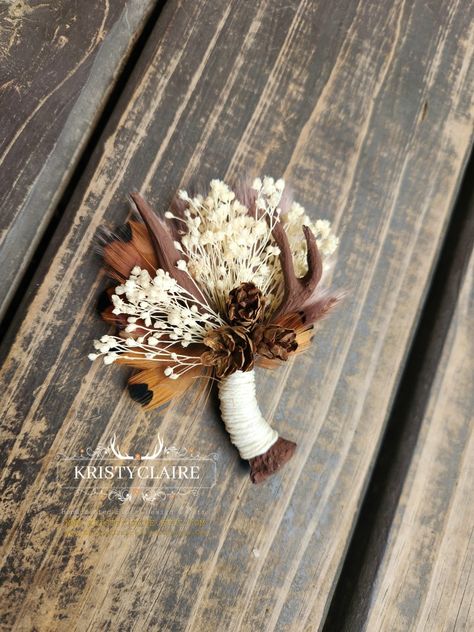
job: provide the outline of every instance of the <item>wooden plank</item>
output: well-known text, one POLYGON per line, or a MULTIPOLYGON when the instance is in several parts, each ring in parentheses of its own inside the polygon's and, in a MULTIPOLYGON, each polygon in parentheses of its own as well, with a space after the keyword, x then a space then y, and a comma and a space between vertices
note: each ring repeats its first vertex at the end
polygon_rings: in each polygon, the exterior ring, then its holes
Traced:
POLYGON ((390 630, 395 632, 409 630, 470 630, 474 628, 474 575, 473 571, 474 553, 473 529, 474 525, 474 439, 472 428, 474 405, 473 379, 474 373, 472 326, 474 311, 474 256, 471 251, 470 260, 461 288, 455 312, 443 350, 410 469, 398 505, 384 556, 375 580, 365 626, 366 630, 390 630))
POLYGON ((28 297, 27 312, 3 369, 4 471, 3 567, 5 623, 20 629, 124 629, 196 630, 211 629, 315 630, 323 622, 366 482, 471 141, 473 114, 470 101, 473 84, 471 6, 463 2, 361 2, 333 4, 276 0, 265 2, 168 3, 142 58, 48 252, 54 257, 37 292, 28 297), (138 188, 162 209, 175 189, 193 177, 234 176, 242 172, 284 174, 312 214, 331 219, 342 240, 332 281, 349 292, 343 309, 321 329, 315 350, 276 374, 259 373, 259 397, 264 411, 283 435, 298 441, 298 454, 280 475, 261 487, 254 487, 222 429, 212 403, 203 411, 189 398, 161 413, 142 414, 123 392, 123 373, 85 360, 92 339, 103 329, 92 309, 104 279, 91 252, 98 225, 119 223, 127 214, 125 194, 138 188), (117 434, 126 447, 149 450, 158 429, 167 442, 192 448, 202 454, 218 452, 217 486, 194 497, 174 498, 157 505, 115 502, 60 488, 54 475, 58 453, 73 454, 117 434), (78 532, 71 532, 70 515, 77 512, 81 520, 78 532), (173 530, 163 528, 162 519, 175 520, 173 530), (196 520, 202 521, 200 533, 189 531, 196 520), (129 525, 142 519, 137 533, 129 525), (102 519, 102 528, 90 524, 102 519))
POLYGON ((79 4, 68 2, 43 3, 37 1, 14 0, 0 2, 0 168, 2 173, 0 191, 0 269, 0 318, 4 312, 55 208, 119 73, 154 4, 153 0, 136 1, 132 0, 88 0, 79 4))

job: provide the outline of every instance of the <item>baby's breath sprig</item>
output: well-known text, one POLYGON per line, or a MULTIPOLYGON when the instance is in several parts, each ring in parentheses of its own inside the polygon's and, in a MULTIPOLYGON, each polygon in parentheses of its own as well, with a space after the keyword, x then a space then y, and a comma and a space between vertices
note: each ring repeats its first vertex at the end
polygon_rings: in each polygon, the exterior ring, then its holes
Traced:
POLYGON ((242 282, 253 280, 258 285, 264 285, 267 278, 269 261, 278 259, 279 250, 271 241, 271 230, 278 218, 275 212, 284 184, 279 180, 272 196, 272 205, 261 206, 259 214, 250 214, 249 209, 238 200, 234 192, 221 180, 211 180, 209 195, 205 199, 200 195, 191 198, 186 191, 179 191, 179 198, 187 204, 183 219, 168 211, 165 216, 183 223, 184 234, 177 246, 186 257, 188 272, 199 287, 204 287, 214 309, 218 312, 223 311, 228 293, 242 282))
POLYGON ((192 296, 167 273, 160 269, 156 271, 156 276, 152 279, 149 272, 136 266, 124 284, 116 287, 111 299, 114 306, 112 313, 118 315, 127 315, 127 323, 124 332, 132 335, 124 338, 117 336, 105 335, 93 344, 98 353, 90 354, 89 358, 93 360, 100 356, 104 357, 104 363, 109 364, 120 358, 124 360, 133 360, 141 357, 156 362, 172 362, 175 366, 167 366, 164 373, 174 380, 191 367, 200 365, 200 359, 184 353, 176 353, 176 345, 184 349, 194 343, 201 343, 208 330, 225 324, 223 319, 208 306, 192 296))

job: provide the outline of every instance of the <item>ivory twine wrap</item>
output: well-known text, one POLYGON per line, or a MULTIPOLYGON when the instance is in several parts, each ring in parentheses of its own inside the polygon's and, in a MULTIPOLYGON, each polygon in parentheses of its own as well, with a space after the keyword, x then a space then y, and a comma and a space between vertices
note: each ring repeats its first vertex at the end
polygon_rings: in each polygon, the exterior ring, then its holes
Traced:
POLYGON ((238 371, 223 379, 219 383, 219 394, 221 414, 232 443, 236 446, 242 458, 248 460, 265 453, 278 440, 278 434, 267 422, 263 417, 257 404, 256 395, 255 374, 253 370, 245 372, 238 371))

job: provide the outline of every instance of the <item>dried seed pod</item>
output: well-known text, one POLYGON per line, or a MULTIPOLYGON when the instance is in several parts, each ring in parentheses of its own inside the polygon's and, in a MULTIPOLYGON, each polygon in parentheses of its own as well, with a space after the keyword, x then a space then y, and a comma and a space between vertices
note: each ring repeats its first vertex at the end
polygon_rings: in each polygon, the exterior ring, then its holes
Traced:
POLYGON ((275 324, 265 325, 257 325, 253 332, 252 337, 256 350, 257 354, 269 359, 278 359, 286 361, 289 354, 297 349, 298 345, 296 341, 296 332, 292 329, 285 328, 275 324))
POLYGON ((241 326, 223 326, 216 329, 210 330, 203 340, 203 344, 210 349, 201 355, 201 361, 204 366, 214 366, 217 378, 223 378, 237 371, 247 371, 253 368, 255 352, 255 346, 246 329, 241 326))
POLYGON ((226 302, 228 319, 231 324, 235 324, 250 327, 256 323, 260 322, 263 318, 265 306, 265 300, 259 288, 253 282, 244 282, 230 292, 226 302))

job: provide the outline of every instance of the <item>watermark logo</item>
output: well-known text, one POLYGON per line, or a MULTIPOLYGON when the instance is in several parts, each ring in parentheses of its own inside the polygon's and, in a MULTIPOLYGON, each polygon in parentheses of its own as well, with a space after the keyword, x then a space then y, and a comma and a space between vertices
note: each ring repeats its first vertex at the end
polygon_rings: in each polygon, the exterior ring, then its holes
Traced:
POLYGON ((119 447, 116 434, 105 444, 100 444, 94 449, 88 448, 75 455, 60 454, 57 465, 57 480, 63 487, 77 489, 94 494, 106 495, 110 499, 115 499, 122 503, 131 501, 138 496, 145 502, 155 502, 171 497, 191 494, 196 495, 199 491, 212 488, 216 483, 216 471, 217 453, 203 456, 173 445, 167 446, 159 434, 153 448, 145 454, 122 451, 119 447))

